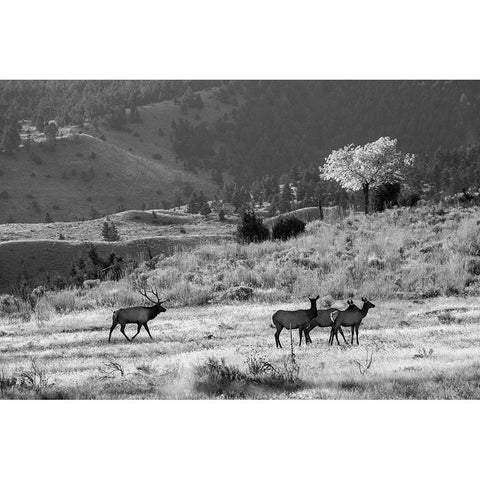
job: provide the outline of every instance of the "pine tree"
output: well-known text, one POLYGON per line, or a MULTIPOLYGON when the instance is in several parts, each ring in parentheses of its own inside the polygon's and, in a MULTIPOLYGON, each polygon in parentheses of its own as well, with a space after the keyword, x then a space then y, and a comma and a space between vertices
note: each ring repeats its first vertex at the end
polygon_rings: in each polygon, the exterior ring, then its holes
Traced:
POLYGON ((255 181, 252 186, 250 192, 252 199, 254 203, 261 203, 263 200, 263 191, 262 186, 259 181, 255 181))
POLYGON ((107 241, 118 241, 120 240, 120 236, 117 229, 115 224, 112 222, 105 221, 103 224, 102 229, 102 237, 107 241))
POLYGON ((220 186, 220 188, 223 184, 223 176, 221 171, 219 168, 215 168, 212 172, 212 180, 215 184, 220 186))
POLYGON ((211 209, 208 203, 206 202, 204 202, 201 207, 199 213, 204 216, 206 216, 211 213, 211 209))
POLYGON ((292 181, 293 182, 295 183, 299 181, 301 177, 300 172, 298 166, 294 165, 296 166, 293 166, 290 172, 290 177, 292 181))
POLYGON ((38 132, 43 133, 45 125, 45 121, 43 115, 39 114, 38 113, 35 119, 35 127, 38 132))
POLYGON ((175 207, 179 207, 182 205, 183 201, 181 193, 177 188, 174 193, 173 206, 175 207))
POLYGON ((46 126, 44 130, 45 135, 47 140, 47 142, 51 149, 53 149, 58 132, 58 128, 55 122, 49 122, 46 126))
POLYGON ((224 192, 223 195, 226 202, 232 203, 233 194, 234 190, 234 185, 230 184, 226 184, 224 188, 224 192))
POLYGON ((6 123, 3 132, 1 148, 7 152, 12 152, 18 148, 20 144, 20 137, 18 127, 18 123, 15 118, 10 118, 6 123))
POLYGON ((108 121, 111 128, 119 130, 123 127, 127 120, 126 114, 125 112, 125 108, 121 106, 116 106, 110 116, 108 121))
POLYGON ((297 202, 299 202, 301 207, 305 207, 307 202, 307 193, 306 186, 303 180, 299 180, 297 184, 296 198, 297 202))
POLYGON ((196 193, 194 192, 187 206, 187 213, 190 213, 195 214, 199 213, 201 206, 200 200, 196 193))
POLYGON ((263 241, 267 239, 269 235, 269 230, 263 223, 262 219, 256 216, 254 210, 247 208, 243 214, 242 221, 237 230, 238 238, 239 242, 259 242, 263 241))
POLYGON ((268 215, 271 216, 276 216, 278 212, 278 199, 276 195, 273 195, 270 200, 270 203, 268 211, 268 215))
POLYGON ((293 194, 290 185, 287 183, 285 183, 282 188, 279 204, 279 207, 280 213, 285 213, 291 210, 291 203, 293 199, 293 194))

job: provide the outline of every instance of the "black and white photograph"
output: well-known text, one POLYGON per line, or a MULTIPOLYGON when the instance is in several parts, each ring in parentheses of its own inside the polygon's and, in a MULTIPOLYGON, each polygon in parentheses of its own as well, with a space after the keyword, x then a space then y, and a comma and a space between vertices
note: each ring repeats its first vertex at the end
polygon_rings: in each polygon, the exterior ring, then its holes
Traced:
POLYGON ((480 82, 439 80, 381 81, 180 80, 32 81, 0 81, 0 99, 2 124, 0 257, 2 398, 114 399, 445 399, 480 398, 480 304, 480 82))
POLYGON ((322 475, 334 478, 472 478, 480 392, 480 71, 477 60, 477 14, 470 2, 362 2, 222 2, 218 0, 163 2, 32 2, 2 6, 0 77, 0 428, 0 449, 7 465, 4 478, 301 478, 322 475))

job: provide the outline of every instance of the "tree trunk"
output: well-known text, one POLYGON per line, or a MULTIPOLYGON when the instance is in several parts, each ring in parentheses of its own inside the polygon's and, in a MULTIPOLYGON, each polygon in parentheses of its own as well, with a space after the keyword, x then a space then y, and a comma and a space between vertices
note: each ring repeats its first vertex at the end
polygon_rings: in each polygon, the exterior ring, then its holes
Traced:
POLYGON ((366 182, 363 186, 364 199, 365 207, 365 214, 368 215, 369 211, 369 184, 367 183, 366 182))
POLYGON ((318 206, 320 214, 320 220, 324 220, 324 216, 323 211, 321 199, 319 197, 318 202, 318 206))

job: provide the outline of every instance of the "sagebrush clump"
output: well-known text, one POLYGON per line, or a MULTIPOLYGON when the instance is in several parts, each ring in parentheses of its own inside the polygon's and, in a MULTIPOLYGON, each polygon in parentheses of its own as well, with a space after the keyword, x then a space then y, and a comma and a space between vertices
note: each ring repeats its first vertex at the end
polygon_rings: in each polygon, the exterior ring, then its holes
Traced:
POLYGON ((304 232, 306 224, 301 220, 294 216, 290 216, 279 219, 273 226, 272 229, 272 239, 286 240, 292 237, 295 237, 304 232))

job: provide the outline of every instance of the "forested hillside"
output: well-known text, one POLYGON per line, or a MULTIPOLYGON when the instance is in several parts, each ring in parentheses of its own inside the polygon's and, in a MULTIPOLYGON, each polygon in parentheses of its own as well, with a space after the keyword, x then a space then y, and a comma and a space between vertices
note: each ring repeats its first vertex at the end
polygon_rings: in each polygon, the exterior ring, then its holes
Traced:
POLYGON ((352 197, 339 190, 337 185, 318 179, 318 167, 332 150, 350 144, 363 144, 385 136, 397 138, 400 150, 416 154, 416 163, 408 178, 408 191, 428 196, 439 190, 445 195, 480 186, 480 149, 477 144, 480 140, 480 84, 475 81, 250 81, 225 83, 218 89, 217 98, 221 101, 235 106, 232 117, 219 119, 212 130, 195 130, 186 123, 176 129, 177 153, 187 158, 189 163, 204 162, 205 152, 211 151, 210 162, 214 169, 227 165, 237 183, 226 196, 239 204, 249 196, 268 202, 276 194, 276 202, 288 203, 294 195, 304 206, 315 203, 319 197, 326 201, 340 202, 352 197), (295 191, 278 188, 286 183, 295 191), (189 144, 189 150, 179 147, 189 144))
MULTIPOLYGON (((58 127, 79 126, 90 135, 107 140, 128 153, 156 159, 161 164, 187 171, 189 176, 207 176, 216 184, 224 199, 239 207, 251 201, 271 203, 270 214, 289 210, 294 199, 298 206, 315 205, 319 199, 327 203, 351 203, 356 197, 341 191, 336 184, 319 179, 318 168, 331 151, 349 144, 363 144, 385 136, 397 139, 400 150, 416 155, 416 164, 402 188, 405 194, 433 195, 437 192, 449 194, 480 186, 480 87, 477 81, 180 81, 5 81, 0 84, 0 123, 2 127, 1 148, 5 154, 12 153, 25 138, 19 135, 19 120, 30 120, 33 130, 53 141, 58 133, 58 127), (145 115, 140 106, 159 104, 159 114, 145 115)), ((164 197, 171 200, 175 193, 163 190, 164 197)), ((0 168, 9 169, 5 157, 0 168)), ((11 199, 15 192, 6 190, 11 199)), ((86 150, 85 159, 92 153, 86 150)), ((188 194, 181 201, 188 202, 188 194)), ((137 204, 125 207, 139 208, 137 204)))
POLYGON ((170 81, 118 80, 12 80, 0 82, 0 122, 1 126, 12 117, 33 120, 36 124, 47 121, 54 120, 60 125, 69 124, 81 124, 85 121, 91 121, 102 115, 110 114, 120 108, 126 108, 145 105, 181 96, 188 90, 200 90, 221 83, 217 81, 190 81, 186 80, 170 81))
POLYGON ((235 121, 217 126, 217 137, 224 142, 231 156, 239 160, 231 162, 239 174, 246 177, 285 172, 294 165, 299 166, 317 164, 332 150, 351 143, 362 144, 384 136, 398 138, 400 148, 405 151, 431 155, 439 148, 450 149, 479 140, 480 126, 480 104, 477 98, 480 89, 477 82, 415 81, 267 81, 263 82, 237 82, 231 87, 242 93, 244 101, 234 116, 235 121))

